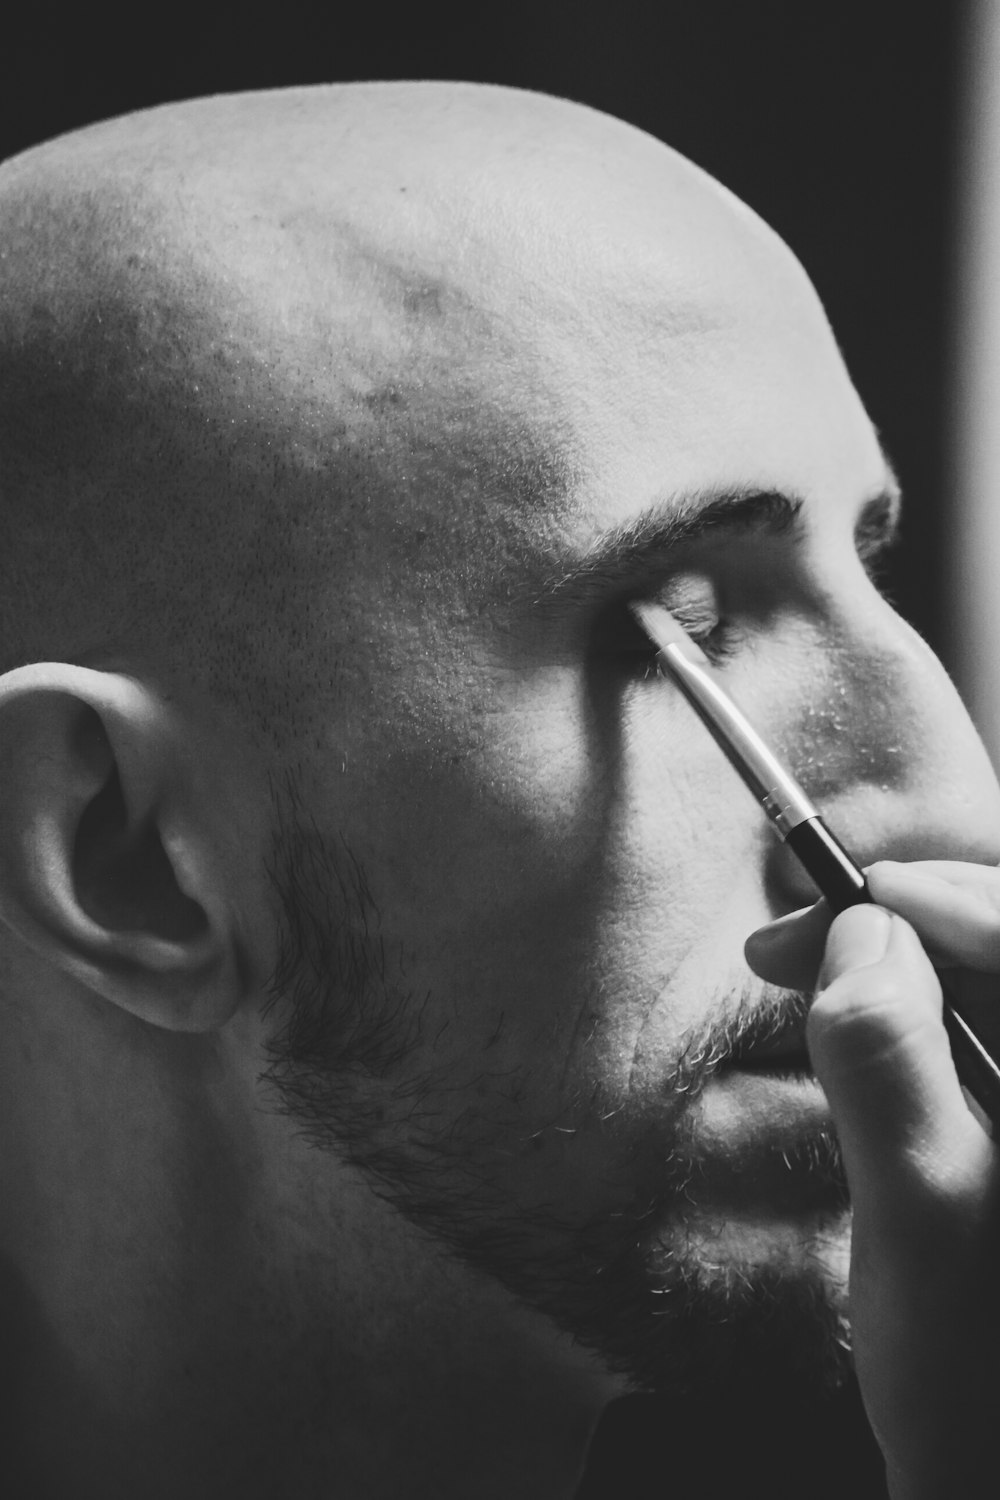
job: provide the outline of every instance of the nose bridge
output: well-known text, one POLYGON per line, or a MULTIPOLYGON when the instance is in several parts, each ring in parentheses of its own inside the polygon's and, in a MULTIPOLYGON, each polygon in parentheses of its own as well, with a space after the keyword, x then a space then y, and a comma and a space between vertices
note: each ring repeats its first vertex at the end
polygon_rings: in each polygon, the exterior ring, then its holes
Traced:
POLYGON ((792 770, 862 864, 880 857, 968 859, 994 863, 1000 861, 1000 790, 984 748, 952 683, 929 647, 881 600, 870 613, 831 628, 820 669, 810 672, 792 718, 786 723, 787 757, 792 770))

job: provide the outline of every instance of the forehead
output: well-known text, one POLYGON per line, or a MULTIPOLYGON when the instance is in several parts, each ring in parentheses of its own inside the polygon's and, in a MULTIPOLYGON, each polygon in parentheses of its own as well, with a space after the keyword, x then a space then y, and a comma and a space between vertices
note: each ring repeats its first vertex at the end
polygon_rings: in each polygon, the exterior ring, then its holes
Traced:
MULTIPOLYGON (((696 169, 647 136, 587 111, 528 96, 510 114, 501 95, 485 93, 407 130, 385 129, 380 95, 343 150, 317 129, 268 119, 255 136, 238 100, 195 106, 234 116, 186 124, 170 143, 174 168, 149 167, 133 126, 104 183, 113 233, 102 243, 101 328, 124 327, 132 346, 163 350, 143 370, 160 423, 175 404, 185 425, 193 389, 223 426, 252 426, 247 452, 279 448, 305 485, 307 508, 319 497, 335 554, 377 569, 395 561, 418 593, 439 576, 503 574, 526 547, 573 551, 672 494, 752 487, 816 496, 877 486, 882 460, 814 293, 791 255, 759 220, 696 169), (264 143, 246 165, 247 140, 264 143), (170 247, 159 261, 149 247, 162 241, 170 247)), ((106 371, 122 369, 133 400, 134 361, 108 357, 106 371)), ((62 183, 86 174, 56 157, 62 183)), ((94 302, 93 265, 87 261, 86 301, 94 302)), ((317 574, 331 564, 309 543, 317 574)))
POLYGON ((439 456, 459 473, 464 441, 500 482, 479 488, 441 486, 438 505, 456 540, 501 526, 526 538, 573 550, 672 496, 744 488, 787 491, 810 499, 843 498, 852 505, 883 482, 884 462, 874 433, 848 377, 819 301, 799 264, 770 231, 715 185, 649 142, 623 173, 588 167, 555 183, 546 174, 513 184, 491 181, 489 200, 467 209, 461 253, 449 263, 442 253, 386 270, 412 305, 434 308, 419 334, 439 346, 433 398, 423 385, 422 430, 449 433, 439 456))
MULTIPOLYGON (((808 495, 828 489, 834 475, 865 489, 880 478, 881 458, 815 294, 793 256, 758 218, 706 175, 655 140, 605 116, 543 97, 486 90, 449 94, 445 110, 424 107, 437 86, 405 94, 413 119, 394 116, 383 92, 351 94, 350 135, 337 139, 335 120, 318 129, 286 118, 265 120, 250 171, 234 172, 225 130, 197 131, 197 160, 183 162, 185 194, 203 199, 224 276, 235 263, 261 317, 261 358, 277 357, 310 417, 332 399, 348 440, 393 472, 373 522, 423 531, 438 512, 455 545, 492 522, 546 525, 558 517, 597 529, 621 523, 663 493, 750 484, 808 495)), ((228 129, 246 138, 247 122, 234 118, 228 129)))

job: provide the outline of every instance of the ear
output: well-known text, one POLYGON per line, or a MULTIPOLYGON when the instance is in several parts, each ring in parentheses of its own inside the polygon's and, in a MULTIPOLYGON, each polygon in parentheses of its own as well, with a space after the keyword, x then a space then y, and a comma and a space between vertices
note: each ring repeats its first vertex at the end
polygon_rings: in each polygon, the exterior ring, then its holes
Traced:
POLYGON ((132 677, 60 663, 39 663, 0 675, 0 918, 47 961, 106 1000, 158 1026, 174 1030, 203 1031, 220 1026, 233 1014, 248 987, 240 934, 239 889, 233 890, 232 836, 225 831, 227 758, 208 749, 165 701, 132 677))

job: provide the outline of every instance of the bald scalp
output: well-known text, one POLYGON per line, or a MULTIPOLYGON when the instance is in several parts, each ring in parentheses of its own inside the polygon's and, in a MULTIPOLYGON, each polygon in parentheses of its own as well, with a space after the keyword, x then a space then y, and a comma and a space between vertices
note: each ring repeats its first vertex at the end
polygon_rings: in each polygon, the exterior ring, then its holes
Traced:
POLYGON ((621 186, 630 160, 663 176, 672 203, 666 229, 684 248, 687 217, 698 217, 702 235, 742 214, 757 235, 754 218, 698 170, 641 133, 584 107, 514 90, 451 84, 363 84, 198 100, 104 123, 29 152, 0 168, 0 669, 49 656, 122 666, 202 684, 281 737, 305 715, 322 714, 384 603, 482 592, 574 483, 575 456, 561 394, 574 379, 573 365, 550 357, 536 329, 568 330, 568 348, 599 343, 606 285, 620 298, 613 312, 646 335, 657 319, 684 324, 684 304, 650 305, 638 250, 638 292, 620 291, 621 246, 591 232, 595 193, 607 195, 616 232, 627 247, 636 184, 621 186), (536 220, 545 209, 549 241, 539 262, 536 220), (558 216, 550 211, 554 180, 563 184, 558 216))
POLYGON ((457 109, 504 118, 515 139, 526 132, 522 115, 578 113, 548 100, 473 89, 364 86, 207 100, 110 122, 27 153, 0 170, 0 668, 47 657, 122 664, 201 682, 279 733, 337 679, 373 603, 404 567, 430 586, 449 557, 432 539, 453 510, 498 542, 504 515, 533 504, 563 477, 523 355, 477 289, 454 273, 452 223, 436 211, 413 160, 400 171, 392 149, 422 127, 428 159, 454 137, 457 109))

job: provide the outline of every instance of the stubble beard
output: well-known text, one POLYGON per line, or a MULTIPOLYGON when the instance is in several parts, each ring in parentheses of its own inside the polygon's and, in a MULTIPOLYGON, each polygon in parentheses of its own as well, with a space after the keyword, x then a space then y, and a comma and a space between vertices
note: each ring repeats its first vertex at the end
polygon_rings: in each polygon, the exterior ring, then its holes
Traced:
MULTIPOLYGON (((747 1024, 770 1025, 789 997, 771 991, 769 1019, 759 998, 723 996, 717 1011, 728 1019, 705 1028, 664 1083, 678 1102, 669 1139, 659 1141, 648 1182, 615 1211, 577 1217, 536 1202, 527 1213, 497 1184, 497 1141, 490 1136, 488 1102, 448 1120, 438 1110, 443 1080, 416 1064, 427 997, 411 994, 389 960, 364 873, 351 857, 286 815, 271 872, 280 913, 280 956, 270 988, 276 1024, 264 1077, 278 1103, 312 1144, 357 1167, 377 1195, 467 1263, 495 1279, 626 1378, 634 1389, 664 1394, 711 1391, 713 1398, 769 1391, 772 1399, 823 1397, 839 1387, 851 1368, 845 1290, 824 1249, 843 1243, 848 1207, 846 1183, 836 1139, 818 1129, 781 1154, 790 1192, 805 1204, 802 1250, 793 1264, 712 1255, 712 1219, 698 1205, 701 1156, 690 1126, 698 1094, 747 1024)), ((642 1127, 623 1110, 607 1126, 628 1151, 629 1130, 642 1127)))

